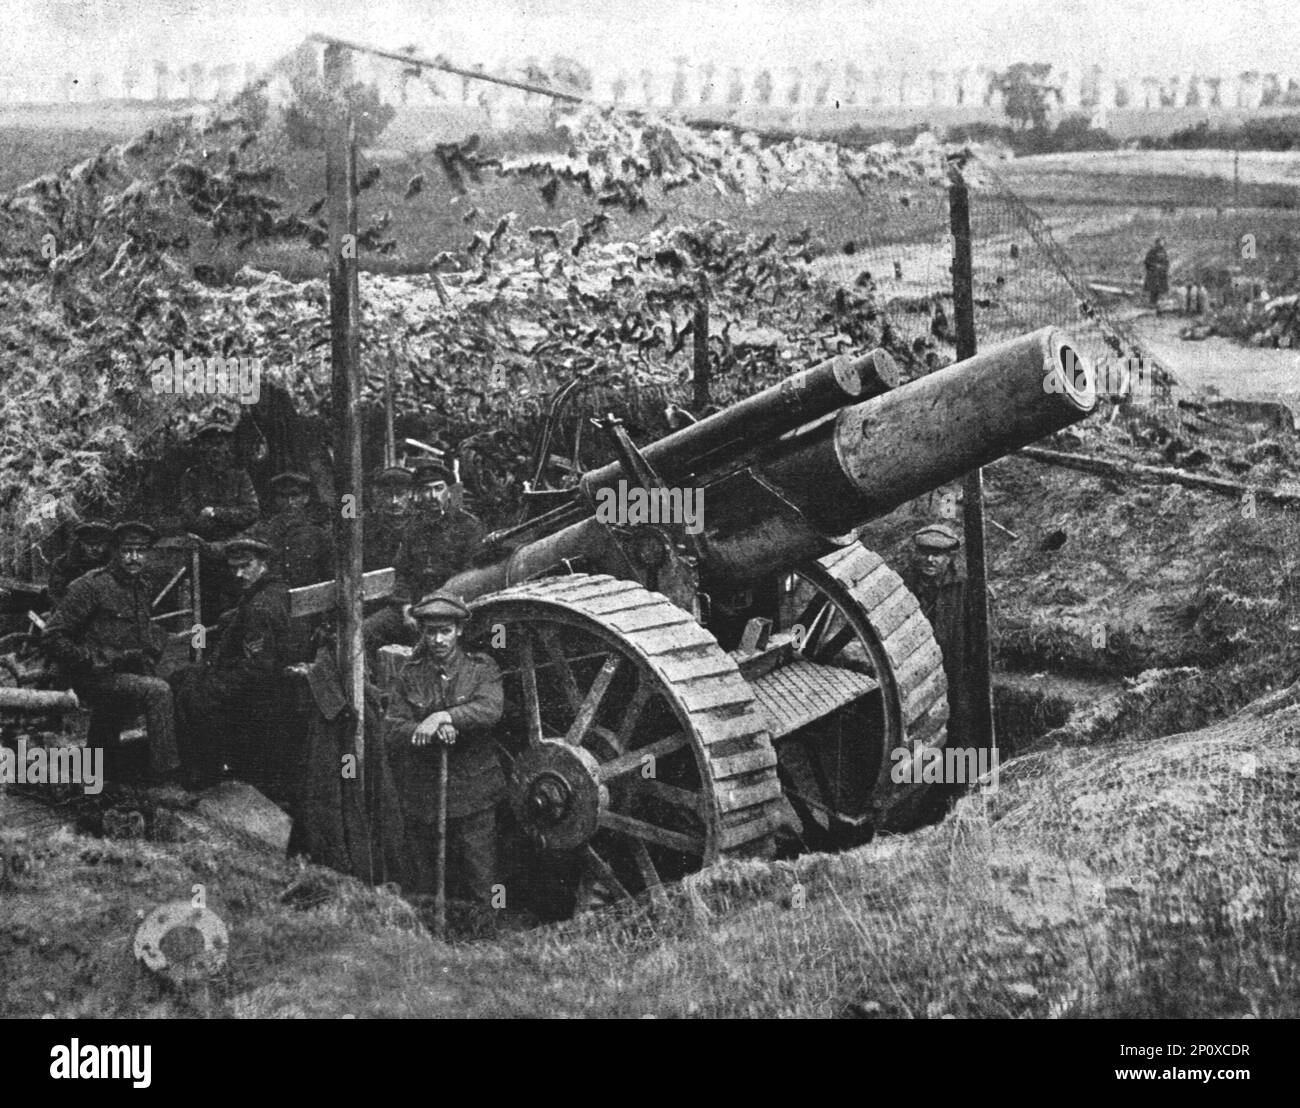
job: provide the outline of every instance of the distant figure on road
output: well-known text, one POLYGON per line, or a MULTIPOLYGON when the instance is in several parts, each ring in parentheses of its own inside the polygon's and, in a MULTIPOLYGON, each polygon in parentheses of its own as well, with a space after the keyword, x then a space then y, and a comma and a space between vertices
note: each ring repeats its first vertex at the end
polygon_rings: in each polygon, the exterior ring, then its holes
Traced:
POLYGON ((1159 314, 1159 299, 1169 290, 1169 257, 1166 250, 1163 238, 1157 237, 1153 245, 1144 257, 1143 264, 1145 270, 1144 289, 1149 295, 1152 307, 1159 314))

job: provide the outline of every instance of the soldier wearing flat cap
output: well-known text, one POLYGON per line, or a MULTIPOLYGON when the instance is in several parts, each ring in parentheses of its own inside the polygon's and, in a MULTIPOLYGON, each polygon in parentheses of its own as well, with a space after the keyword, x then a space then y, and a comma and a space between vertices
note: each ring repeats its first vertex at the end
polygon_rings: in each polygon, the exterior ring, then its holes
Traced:
POLYGON ((481 547, 485 532, 481 522, 472 514, 454 506, 452 496, 453 475, 443 464, 424 460, 415 466, 416 500, 417 510, 412 524, 405 534, 396 565, 399 586, 414 597, 429 595, 451 578, 469 567, 481 547))
POLYGON ((180 764, 174 727, 172 694, 167 682, 156 676, 155 668, 167 641, 151 617, 152 590, 144 572, 149 549, 157 536, 148 524, 130 520, 112 528, 112 557, 107 565, 73 579, 44 630, 42 641, 45 652, 65 669, 78 696, 92 709, 91 742, 116 755, 118 730, 135 715, 145 714, 150 747, 150 774, 155 781, 164 782, 176 774, 180 764))
POLYGON ((434 893, 434 859, 437 846, 438 763, 435 744, 448 746, 447 854, 449 886, 454 897, 484 905, 491 904, 496 870, 496 804, 505 796, 505 782, 492 732, 504 712, 501 670, 488 655, 463 651, 460 637, 470 613, 459 597, 439 592, 426 597, 411 608, 421 633, 408 661, 398 668, 388 688, 384 732, 390 762, 401 796, 408 848, 408 894, 434 893))
POLYGON ((948 741, 951 746, 961 746, 969 720, 969 661, 966 631, 969 618, 965 578, 958 572, 955 562, 961 541, 954 529, 944 523, 933 523, 919 529, 912 537, 914 550, 912 564, 905 576, 906 583, 918 600, 922 611, 931 624, 935 639, 941 649, 948 686, 949 716, 948 741))
POLYGON ((178 495, 182 530, 203 539, 201 568, 205 622, 213 619, 237 598, 237 590, 220 553, 220 544, 256 523, 259 513, 259 502, 249 473, 234 459, 234 428, 227 423, 212 421, 201 426, 193 437, 200 457, 198 464, 184 472, 180 480, 178 495))
POLYGON ((485 529, 476 517, 451 503, 452 474, 443 464, 428 459, 417 463, 414 470, 414 494, 412 518, 404 529, 395 562, 396 582, 389 604, 366 620, 364 630, 367 650, 373 653, 379 646, 390 643, 413 644, 418 634, 410 615, 412 601, 433 592, 458 573, 469 567, 482 544, 485 529))
POLYGON ((412 472, 402 467, 393 466, 382 469, 371 477, 371 496, 367 499, 363 538, 364 543, 363 566, 366 572, 394 566, 405 529, 409 525, 414 479, 412 472))
POLYGON ((308 510, 311 481, 304 473, 286 472, 275 476, 270 483, 276 502, 276 513, 251 529, 251 534, 265 541, 272 549, 271 569, 292 589, 332 579, 334 575, 331 540, 325 529, 311 519, 308 510))
POLYGON ((91 519, 80 522, 73 530, 73 542, 69 550, 52 563, 47 585, 47 592, 52 602, 56 604, 63 599, 71 582, 91 570, 103 567, 109 560, 112 535, 112 526, 102 519, 91 519))
POLYGON ((276 724, 286 710, 283 671, 288 662, 289 606, 287 587, 270 565, 274 553, 269 545, 257 538, 239 537, 225 544, 225 556, 242 590, 237 606, 222 616, 215 645, 201 665, 188 667, 175 675, 177 724, 188 769, 201 785, 212 782, 227 766, 233 775, 258 787, 273 800, 286 800, 294 783, 284 779, 285 752, 277 745, 276 724))

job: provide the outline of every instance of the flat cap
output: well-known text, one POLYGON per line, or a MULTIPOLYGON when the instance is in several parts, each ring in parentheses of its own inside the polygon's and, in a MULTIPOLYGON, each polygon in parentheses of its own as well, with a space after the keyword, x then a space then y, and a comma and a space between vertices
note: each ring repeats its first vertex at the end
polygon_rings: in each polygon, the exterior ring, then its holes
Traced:
POLYGON ((935 523, 925 526, 914 533, 912 537, 914 543, 918 549, 942 552, 950 552, 960 548, 960 539, 952 528, 944 524, 935 523))
POLYGON ((384 486, 404 486, 408 487, 412 485, 414 478, 411 471, 402 467, 387 467, 373 475, 372 480, 375 485, 384 486))
POLYGON ((416 462, 413 467, 415 484, 428 484, 438 480, 450 483, 454 480, 450 469, 442 463, 430 459, 416 462))
POLYGON ((228 423, 216 421, 209 421, 201 425, 194 434, 194 439, 201 440, 221 435, 234 435, 234 427, 228 423))
POLYGON ((411 608, 411 617, 417 620, 449 619, 456 620, 466 620, 472 615, 460 596, 447 592, 438 591, 426 596, 411 608))
POLYGON ((264 560, 268 559, 272 553, 272 547, 260 539, 250 536, 239 536, 224 544, 224 553, 228 563, 240 563, 252 558, 264 560))
POLYGON ((113 531, 113 526, 103 519, 93 518, 78 523, 73 529, 73 534, 80 538, 107 538, 113 531))
POLYGON ((157 537, 157 532, 153 527, 141 521, 135 520, 121 521, 111 529, 118 544, 137 539, 143 539, 147 544, 152 544, 157 537))
POLYGON ((298 489, 308 490, 311 485, 310 477, 300 472, 294 471, 286 471, 273 476, 269 482, 271 489, 287 491, 298 489))

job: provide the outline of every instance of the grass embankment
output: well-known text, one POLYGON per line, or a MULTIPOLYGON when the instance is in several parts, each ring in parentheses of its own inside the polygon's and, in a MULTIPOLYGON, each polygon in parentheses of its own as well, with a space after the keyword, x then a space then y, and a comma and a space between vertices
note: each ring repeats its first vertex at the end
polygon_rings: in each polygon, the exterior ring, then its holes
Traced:
POLYGON ((1096 750, 1060 747, 1005 766, 997 793, 967 798, 945 824, 905 839, 886 839, 841 856, 809 856, 789 863, 725 863, 670 891, 666 906, 587 916, 556 927, 449 945, 432 940, 404 901, 321 870, 303 870, 212 831, 182 845, 99 840, 65 831, 4 833, 9 870, 0 921, 6 972, 0 1006, 9 1015, 464 1016, 777 1016, 940 1017, 1295 1016, 1300 1013, 1300 932, 1296 857, 1300 839, 1300 711, 1293 692, 1259 717, 1246 715, 1202 732, 1096 750), (133 963, 129 945, 140 914, 162 900, 189 896, 197 883, 230 928, 230 964, 205 993, 167 987, 133 963))

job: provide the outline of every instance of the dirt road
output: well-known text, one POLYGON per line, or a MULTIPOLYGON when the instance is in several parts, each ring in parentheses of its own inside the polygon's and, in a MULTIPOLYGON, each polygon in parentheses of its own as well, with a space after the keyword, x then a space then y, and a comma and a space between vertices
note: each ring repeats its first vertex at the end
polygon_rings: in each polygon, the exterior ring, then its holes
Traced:
POLYGON ((1178 315, 1143 312, 1126 321, 1156 358, 1173 372, 1181 388, 1189 392, 1213 391, 1226 398, 1282 400, 1300 414, 1300 351, 1242 346, 1235 341, 1217 336, 1198 341, 1181 340, 1178 333, 1189 324, 1189 318, 1178 315))

